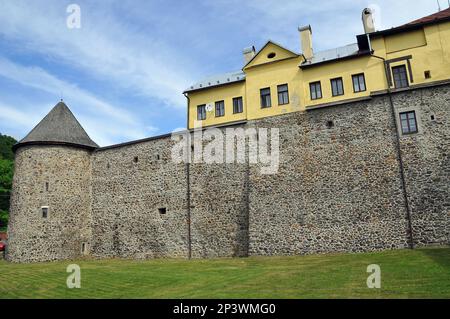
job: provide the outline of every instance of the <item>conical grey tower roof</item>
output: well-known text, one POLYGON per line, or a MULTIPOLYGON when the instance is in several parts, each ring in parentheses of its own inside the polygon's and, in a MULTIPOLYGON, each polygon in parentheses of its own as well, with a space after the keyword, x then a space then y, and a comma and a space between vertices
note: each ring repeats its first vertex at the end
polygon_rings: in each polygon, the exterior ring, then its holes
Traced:
POLYGON ((92 141, 86 132, 64 102, 59 102, 46 116, 28 135, 14 146, 14 150, 22 146, 29 145, 66 145, 92 149, 99 147, 96 143, 92 141))

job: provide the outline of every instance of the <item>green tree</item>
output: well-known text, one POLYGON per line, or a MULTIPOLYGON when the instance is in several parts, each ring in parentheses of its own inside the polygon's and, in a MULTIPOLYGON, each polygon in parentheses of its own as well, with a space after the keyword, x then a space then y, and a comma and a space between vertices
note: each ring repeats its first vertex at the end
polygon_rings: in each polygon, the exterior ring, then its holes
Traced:
POLYGON ((12 137, 0 134, 0 230, 5 230, 7 226, 9 214, 9 201, 12 184, 13 175, 14 167, 14 154, 12 150, 12 147, 17 141, 12 137))
POLYGON ((4 159, 12 161, 14 161, 14 154, 12 150, 12 146, 18 142, 13 138, 9 136, 0 134, 0 159, 4 159))

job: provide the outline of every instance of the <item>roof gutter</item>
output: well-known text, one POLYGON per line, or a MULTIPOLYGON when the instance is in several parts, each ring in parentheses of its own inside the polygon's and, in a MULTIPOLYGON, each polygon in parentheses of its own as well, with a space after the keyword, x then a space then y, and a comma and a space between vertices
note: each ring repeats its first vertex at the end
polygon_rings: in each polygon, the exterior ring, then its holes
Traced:
POLYGON ((47 141, 29 141, 27 142, 19 142, 13 145, 12 148, 13 152, 15 153, 19 148, 29 146, 64 146, 68 147, 84 149, 88 150, 93 151, 99 148, 99 147, 92 146, 74 143, 69 142, 47 141))
POLYGON ((190 105, 191 103, 189 95, 185 91, 183 94, 187 100, 187 117, 186 136, 187 134, 186 143, 186 151, 189 157, 186 163, 186 190, 187 212, 187 256, 189 260, 192 258, 192 243, 191 232, 192 234, 191 227, 191 207, 190 174, 190 161, 191 157, 190 150, 191 150, 190 146, 190 142, 191 138, 189 129, 190 129, 189 125, 190 115, 190 105))
POLYGON ((306 63, 299 64, 299 68, 304 69, 306 69, 322 65, 339 61, 351 60, 352 59, 361 57, 365 56, 369 56, 373 53, 372 52, 368 50, 364 50, 366 51, 361 51, 356 54, 343 57, 336 58, 315 63, 310 64, 306 63))

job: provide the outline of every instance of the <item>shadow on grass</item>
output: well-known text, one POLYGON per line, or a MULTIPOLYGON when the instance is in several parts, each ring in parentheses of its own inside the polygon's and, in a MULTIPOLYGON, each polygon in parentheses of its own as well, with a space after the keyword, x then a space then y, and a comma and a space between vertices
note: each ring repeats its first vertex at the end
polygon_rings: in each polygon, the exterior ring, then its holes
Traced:
POLYGON ((422 248, 420 249, 423 254, 429 257, 435 261, 437 263, 442 266, 449 269, 450 271, 450 247, 448 246, 439 246, 441 247, 426 248, 422 248), (445 250, 449 253, 442 253, 443 250, 445 250))

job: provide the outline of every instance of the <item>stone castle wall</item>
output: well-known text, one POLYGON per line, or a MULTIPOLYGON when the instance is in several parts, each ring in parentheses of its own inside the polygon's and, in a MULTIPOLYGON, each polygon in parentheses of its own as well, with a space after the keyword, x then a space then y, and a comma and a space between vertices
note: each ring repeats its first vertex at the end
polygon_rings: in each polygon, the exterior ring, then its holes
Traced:
POLYGON ((408 198, 410 204, 414 243, 418 246, 450 244, 450 108, 450 91, 448 86, 443 86, 432 89, 426 89, 407 92, 395 95, 393 98, 397 113, 407 111, 414 110, 418 116, 419 122, 419 134, 402 136, 400 140, 408 198))
POLYGON ((122 147, 103 150, 94 153, 92 158, 93 174, 92 191, 94 195, 92 202, 92 228, 94 235, 91 247, 91 255, 98 257, 147 258, 160 257, 187 257, 187 233, 188 229, 187 216, 187 183, 186 166, 182 164, 173 164, 171 160, 171 149, 172 141, 168 137, 122 147), (166 214, 161 214, 159 210, 166 208, 166 214))
MULTIPOLYGON (((414 244, 421 246, 433 244, 450 244, 450 175, 449 144, 450 139, 449 114, 450 94, 449 85, 408 91, 392 95, 397 116, 393 117, 389 96, 380 94, 369 100, 295 113, 253 121, 236 126, 243 128, 278 128, 280 132, 280 169, 276 175, 261 175, 261 165, 248 164, 174 164, 171 159, 171 149, 175 142, 168 136, 100 149, 90 154, 85 151, 39 147, 18 149, 12 204, 9 259, 16 261, 34 261, 76 257, 80 240, 88 240, 89 254, 95 257, 152 258, 168 257, 185 258, 239 257, 253 255, 284 255, 335 252, 356 252, 405 248, 410 245, 410 223, 414 244), (54 227, 36 218, 29 220, 30 213, 40 205, 51 201, 38 191, 48 173, 56 182, 75 178, 72 199, 78 198, 84 211, 76 220, 55 214, 54 227), (397 145, 396 123, 398 112, 414 109, 419 119, 419 134, 401 136, 397 145), (42 247, 55 247, 48 252, 39 248, 33 237, 44 228, 57 235, 42 247), (70 241, 61 225, 70 226, 74 240, 70 241), (67 171, 67 161, 80 162, 67 171), (410 208, 411 224, 408 215, 404 186, 410 208), (33 252, 25 252, 26 247, 32 247, 33 252), (399 161, 399 147, 403 161, 399 161)), ((68 217, 73 209, 64 197, 72 187, 67 186, 55 189, 54 205, 63 205, 68 217)))
POLYGON ((257 176, 258 167, 252 169, 250 184, 250 255, 282 255, 339 252, 356 252, 407 247, 407 221, 395 145, 395 128, 385 98, 378 98, 373 100, 265 119, 254 124, 261 127, 280 127, 281 151, 280 169, 278 174, 261 178, 257 176), (328 128, 328 121, 333 121, 333 126, 328 128))
POLYGON ((91 155, 89 151, 69 147, 51 146, 42 146, 38 147, 28 146, 17 149, 15 159, 15 169, 12 192, 10 221, 8 228, 8 246, 7 259, 14 262, 41 262, 62 259, 74 259, 82 256, 82 244, 90 242, 91 234, 90 222, 91 200, 91 155), (41 207, 49 206, 48 217, 43 219, 41 207))

